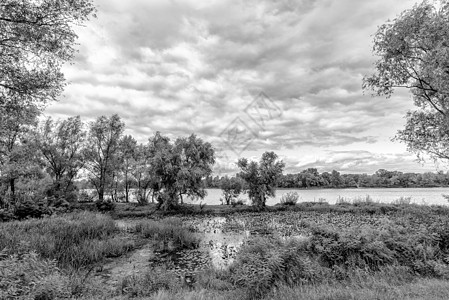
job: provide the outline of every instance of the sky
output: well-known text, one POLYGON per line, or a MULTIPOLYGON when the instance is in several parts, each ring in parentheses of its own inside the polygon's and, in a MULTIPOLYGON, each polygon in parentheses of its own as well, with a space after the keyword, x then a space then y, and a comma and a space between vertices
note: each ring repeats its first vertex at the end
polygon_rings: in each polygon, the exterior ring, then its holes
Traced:
POLYGON ((296 173, 308 168, 317 168, 319 172, 337 170, 343 173, 373 173, 379 169, 419 172, 445 170, 429 161, 424 164, 417 162, 415 155, 407 152, 404 144, 390 140, 405 124, 404 114, 415 107, 407 90, 397 90, 391 98, 373 97, 362 89, 362 79, 373 72, 376 58, 372 53, 372 39, 377 27, 414 5, 416 1, 402 0, 276 0, 220 0, 127 0, 97 0, 97 18, 75 29, 79 36, 76 56, 72 64, 65 65, 63 70, 69 83, 59 101, 48 106, 44 114, 58 119, 78 115, 87 123, 102 115, 119 114, 126 125, 126 132, 144 144, 157 131, 174 139, 194 134, 215 146, 217 160, 213 172, 218 175, 235 174, 237 158, 244 157, 258 160, 264 151, 275 151, 286 164, 285 173, 296 173))

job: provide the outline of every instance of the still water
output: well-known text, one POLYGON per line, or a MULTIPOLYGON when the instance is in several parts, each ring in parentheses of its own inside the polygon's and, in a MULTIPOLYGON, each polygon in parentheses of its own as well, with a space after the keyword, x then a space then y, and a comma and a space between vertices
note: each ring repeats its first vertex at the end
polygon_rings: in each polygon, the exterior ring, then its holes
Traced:
MULTIPOLYGON (((449 205, 449 202, 441 196, 445 194, 449 195, 449 187, 444 188, 389 188, 385 189, 379 188, 340 189, 280 189, 276 191, 276 197, 267 199, 267 205, 274 205, 280 202, 282 195, 289 192, 296 192, 301 196, 298 202, 319 201, 323 199, 331 204, 336 203, 337 199, 342 197, 348 200, 352 200, 360 198, 365 198, 368 194, 372 200, 385 203, 389 203, 394 201, 401 197, 410 197, 412 203, 423 204, 449 205)), ((224 198, 220 189, 207 189, 207 195, 203 200, 187 201, 190 203, 200 203, 212 205, 216 205, 221 204, 220 198, 224 198)), ((250 203, 246 194, 242 194, 239 198, 250 203)))

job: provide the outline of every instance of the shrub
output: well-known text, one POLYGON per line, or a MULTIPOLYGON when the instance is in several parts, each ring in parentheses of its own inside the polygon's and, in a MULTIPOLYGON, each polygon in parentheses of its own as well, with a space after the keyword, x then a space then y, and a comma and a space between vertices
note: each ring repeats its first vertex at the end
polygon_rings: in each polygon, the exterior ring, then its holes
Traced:
POLYGON ((281 205, 296 205, 296 202, 297 204, 299 198, 299 194, 296 192, 288 192, 281 197, 280 202, 281 205))
POLYGON ((78 202, 93 202, 94 198, 95 198, 94 195, 89 194, 86 190, 82 190, 79 194, 78 198, 78 202))
POLYGON ((45 200, 39 200, 37 201, 33 199, 28 198, 20 201, 15 207, 14 212, 15 216, 19 219, 32 218, 40 218, 46 215, 51 215, 52 211, 45 200))
POLYGON ((60 273, 56 265, 56 261, 42 259, 39 255, 34 252, 19 255, 15 254, 3 260, 0 260, 0 299, 64 299, 70 297, 70 292, 68 288, 68 278, 60 273))
POLYGON ((306 246, 308 242, 305 240, 293 240, 284 241, 274 238, 256 238, 249 241, 244 244, 239 252, 235 261, 231 266, 229 270, 229 276, 232 283, 239 287, 243 287, 247 289, 249 298, 253 298, 260 299, 260 297, 274 287, 284 284, 297 284, 303 282, 312 282, 321 277, 323 272, 318 263, 309 257, 306 246))
POLYGON ((246 201, 240 198, 236 199, 233 199, 231 202, 232 207, 241 206, 246 205, 246 201))
POLYGON ((0 209, 0 221, 3 222, 14 220, 15 218, 14 212, 12 210, 4 209, 0 209))
POLYGON ((98 211, 102 212, 113 211, 115 208, 115 203, 110 200, 106 200, 100 201, 102 200, 97 200, 95 203, 98 210, 98 211))

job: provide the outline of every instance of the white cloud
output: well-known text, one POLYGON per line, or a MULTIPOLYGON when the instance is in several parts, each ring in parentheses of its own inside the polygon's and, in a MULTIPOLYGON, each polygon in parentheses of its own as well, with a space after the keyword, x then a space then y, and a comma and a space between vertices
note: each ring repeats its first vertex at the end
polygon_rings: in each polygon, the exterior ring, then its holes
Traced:
MULTIPOLYGON (((372 70, 371 37, 378 25, 395 16, 404 9, 413 5, 413 1, 306 0, 302 1, 193 1, 98 0, 98 18, 79 30, 80 51, 73 65, 65 67, 66 78, 73 83, 67 87, 64 98, 47 108, 47 114, 62 117, 79 114, 89 120, 101 115, 120 114, 127 125, 127 132, 143 142, 156 130, 173 135, 186 135, 194 132, 220 147, 219 135, 233 119, 240 117, 261 137, 254 140, 244 155, 260 156, 263 151, 271 149, 283 155, 308 151, 322 156, 309 162, 327 164, 347 170, 362 170, 364 165, 395 166, 392 158, 384 153, 392 152, 401 164, 420 170, 421 166, 404 157, 404 148, 396 146, 390 139, 403 124, 402 115, 413 106, 406 92, 400 92, 389 100, 362 95, 361 78, 372 70), (283 111, 282 115, 266 123, 263 129, 256 127, 243 111, 260 91, 264 91, 283 111), (344 163, 337 163, 334 151, 340 150, 348 151, 352 149, 375 150, 366 157, 353 156, 352 152, 344 163)), ((292 166, 302 166, 297 162, 292 166)))

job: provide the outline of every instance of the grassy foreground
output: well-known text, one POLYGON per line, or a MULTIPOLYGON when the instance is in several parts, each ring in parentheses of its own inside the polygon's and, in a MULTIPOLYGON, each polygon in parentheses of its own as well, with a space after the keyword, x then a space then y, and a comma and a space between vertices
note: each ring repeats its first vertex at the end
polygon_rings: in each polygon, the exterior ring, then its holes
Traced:
MULTIPOLYGON (((119 229, 111 216, 92 212, 81 212, 41 219, 0 223, 0 299, 243 299, 336 299, 449 299, 449 209, 442 207, 419 206, 400 203, 388 205, 360 201, 335 205, 320 203, 301 204, 291 207, 271 207, 261 213, 247 207, 220 208, 219 216, 226 210, 239 218, 245 218, 253 231, 265 227, 267 218, 277 218, 286 226, 301 228, 301 232, 307 232, 307 238, 281 238, 275 233, 251 236, 241 248, 234 262, 228 270, 205 270, 190 285, 162 266, 147 272, 124 276, 112 291, 92 280, 93 268, 102 264, 105 260, 124 255, 146 242, 167 251, 198 248, 201 236, 183 224, 182 220, 204 217, 214 212, 211 208, 191 208, 191 214, 174 212, 182 217, 169 217, 158 214, 153 221, 141 218, 134 221, 132 228, 119 229)), ((119 207, 112 216, 150 216, 151 208, 128 206, 119 207)))

